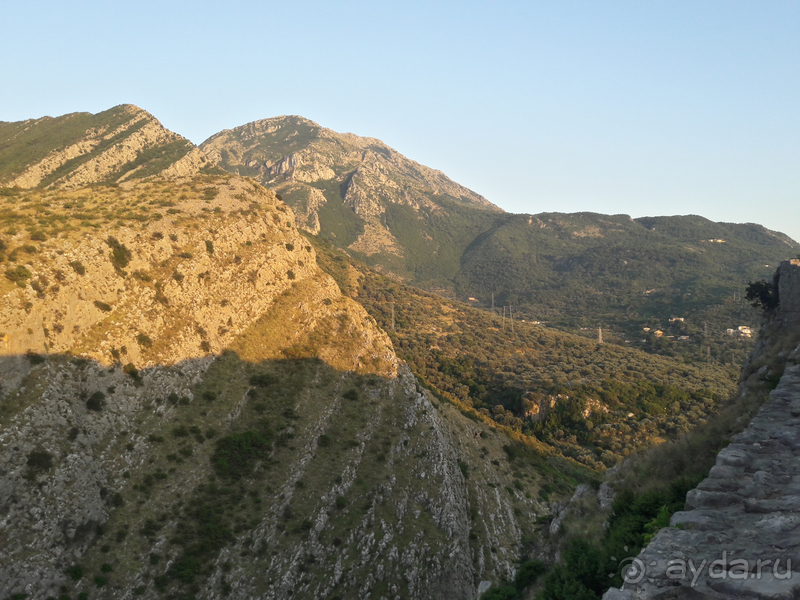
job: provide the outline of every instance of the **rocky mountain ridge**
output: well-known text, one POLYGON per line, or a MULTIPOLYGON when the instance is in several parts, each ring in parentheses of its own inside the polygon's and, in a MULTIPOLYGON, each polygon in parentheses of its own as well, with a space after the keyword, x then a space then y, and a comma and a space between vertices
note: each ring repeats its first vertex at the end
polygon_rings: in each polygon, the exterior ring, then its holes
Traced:
POLYGON ((188 140, 166 129, 149 113, 133 105, 121 105, 95 115, 87 113, 75 113, 55 118, 47 117, 14 123, 0 123, 0 186, 21 188, 50 187, 75 188, 98 182, 120 183, 124 181, 159 174, 167 176, 185 176, 194 174, 213 166, 206 156, 188 140))

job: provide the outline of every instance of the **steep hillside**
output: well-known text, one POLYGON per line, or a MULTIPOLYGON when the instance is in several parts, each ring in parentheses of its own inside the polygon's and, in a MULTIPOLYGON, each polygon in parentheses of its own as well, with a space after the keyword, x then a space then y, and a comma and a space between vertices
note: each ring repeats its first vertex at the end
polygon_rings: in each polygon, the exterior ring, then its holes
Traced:
POLYGON ((55 118, 46 117, 18 122, 0 122, 0 186, 25 188, 44 187, 74 188, 94 183, 115 183, 159 174, 176 176, 189 175, 214 168, 209 159, 189 141, 163 127, 152 115, 132 105, 121 105, 97 114, 73 113, 55 118))
POLYGON ((199 175, 84 188, 11 190, 2 199, 0 317, 0 597, 164 598, 334 597, 473 598, 479 584, 513 577, 521 558, 551 556, 539 523, 552 512, 539 491, 547 488, 555 501, 595 475, 539 446, 528 446, 433 399, 395 356, 389 338, 357 302, 342 296, 335 282, 317 267, 314 250, 294 227, 294 213, 258 183, 227 175, 199 175))
POLYGON ((469 241, 486 228, 486 219, 502 211, 481 196, 454 182, 441 173, 406 158, 379 140, 334 132, 302 117, 286 116, 258 121, 218 133, 202 144, 201 148, 229 172, 251 176, 280 194, 296 213, 299 227, 328 238, 369 262, 404 278, 445 282, 457 271, 460 253, 469 241))

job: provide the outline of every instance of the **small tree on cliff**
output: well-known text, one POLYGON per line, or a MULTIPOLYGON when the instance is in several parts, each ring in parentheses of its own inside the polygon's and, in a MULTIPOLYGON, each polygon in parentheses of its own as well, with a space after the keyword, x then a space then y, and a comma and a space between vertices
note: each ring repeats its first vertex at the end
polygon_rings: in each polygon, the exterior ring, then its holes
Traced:
POLYGON ((766 314, 773 313, 779 304, 778 284, 779 282, 779 271, 776 271, 772 283, 762 280, 754 282, 750 282, 746 288, 746 300, 750 301, 752 306, 760 309, 766 314))

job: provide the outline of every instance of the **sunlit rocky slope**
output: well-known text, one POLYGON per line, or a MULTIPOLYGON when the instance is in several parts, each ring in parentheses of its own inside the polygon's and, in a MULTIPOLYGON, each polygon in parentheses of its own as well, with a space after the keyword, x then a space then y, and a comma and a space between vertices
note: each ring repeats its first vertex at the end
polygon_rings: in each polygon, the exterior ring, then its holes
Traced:
MULTIPOLYGON (((431 398, 395 355, 390 340, 358 303, 342 295, 334 281, 317 267, 314 250, 296 228, 293 211, 254 181, 224 174, 178 172, 160 161, 128 156, 149 177, 118 177, 102 170, 89 187, 77 185, 80 168, 63 168, 64 178, 43 179, 24 190, 20 177, 62 150, 67 136, 55 126, 29 161, 19 160, 0 196, 0 461, 0 597, 176 598, 327 597, 473 598, 480 582, 512 577, 522 557, 549 555, 538 522, 552 511, 538 494, 544 485, 569 493, 577 482, 591 477, 587 470, 555 456, 542 446, 530 447, 431 398)), ((89 119, 96 130, 114 130, 97 115, 89 119)))

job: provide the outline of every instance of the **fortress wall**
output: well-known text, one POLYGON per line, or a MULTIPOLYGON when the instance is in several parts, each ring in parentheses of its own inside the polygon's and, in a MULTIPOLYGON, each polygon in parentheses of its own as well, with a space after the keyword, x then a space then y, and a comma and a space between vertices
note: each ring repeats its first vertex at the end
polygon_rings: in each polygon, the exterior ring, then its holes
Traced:
POLYGON ((782 261, 779 267, 779 310, 784 323, 800 323, 800 259, 794 259, 792 260, 782 261))

